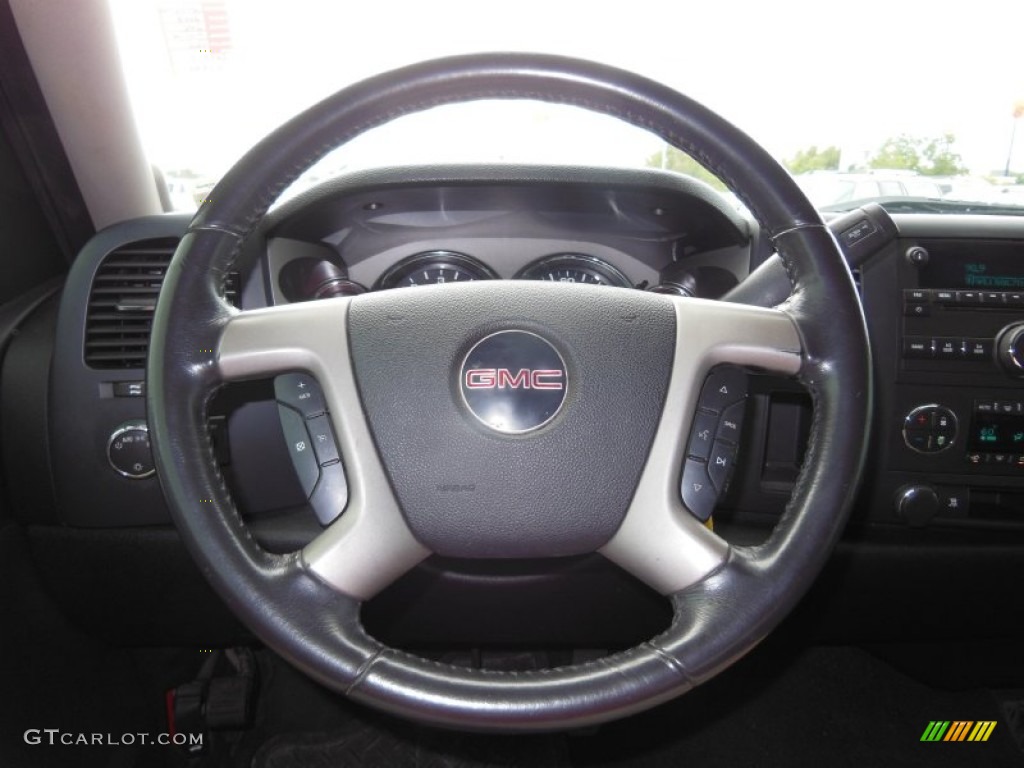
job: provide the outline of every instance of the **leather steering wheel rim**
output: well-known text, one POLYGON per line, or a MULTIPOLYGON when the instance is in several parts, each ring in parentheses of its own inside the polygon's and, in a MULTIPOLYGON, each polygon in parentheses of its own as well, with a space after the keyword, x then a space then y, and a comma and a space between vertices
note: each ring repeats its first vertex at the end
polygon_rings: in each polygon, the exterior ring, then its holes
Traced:
POLYGON ((744 133, 686 97, 648 79, 606 66, 562 57, 527 54, 486 54, 441 59, 390 72, 344 89, 285 124, 250 151, 220 181, 193 220, 170 265, 155 315, 147 373, 149 428, 160 482, 185 544, 207 578, 241 620, 279 654, 322 683, 370 705, 423 722, 463 728, 514 731, 582 727, 624 716, 672 698, 713 676, 753 648, 796 604, 825 562, 844 525, 863 468, 871 410, 870 354, 863 315, 848 268, 833 238, 788 174, 744 133), (484 98, 531 99, 570 104, 609 114, 653 132, 693 156, 725 181, 749 208, 779 252, 794 289, 788 301, 774 312, 792 324, 799 341, 796 375, 811 394, 814 412, 807 454, 789 505, 769 539, 757 547, 727 547, 711 570, 670 595, 675 617, 667 631, 639 646, 595 662, 533 673, 500 673, 442 665, 384 646, 364 632, 359 620, 360 601, 326 582, 302 553, 280 556, 264 552, 247 532, 214 462, 206 424, 207 402, 228 377, 227 335, 241 315, 223 300, 223 284, 248 237, 281 191, 322 155, 359 134, 402 115, 443 104, 484 98))

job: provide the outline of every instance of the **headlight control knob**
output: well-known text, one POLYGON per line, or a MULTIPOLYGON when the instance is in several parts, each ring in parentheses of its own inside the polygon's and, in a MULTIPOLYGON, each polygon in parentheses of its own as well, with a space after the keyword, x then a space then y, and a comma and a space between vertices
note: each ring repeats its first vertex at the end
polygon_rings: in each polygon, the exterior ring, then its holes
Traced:
POLYGON ((122 476, 132 479, 142 479, 152 476, 155 472, 155 466, 152 458, 147 423, 141 419, 123 423, 112 432, 107 445, 107 456, 110 466, 122 476))

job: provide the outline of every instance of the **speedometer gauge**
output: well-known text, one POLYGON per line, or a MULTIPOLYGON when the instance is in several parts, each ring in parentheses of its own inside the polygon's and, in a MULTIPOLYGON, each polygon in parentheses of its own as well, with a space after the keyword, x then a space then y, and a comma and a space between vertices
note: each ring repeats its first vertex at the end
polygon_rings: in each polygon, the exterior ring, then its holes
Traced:
POLYGON ((632 287, 631 283, 625 275, 612 265, 598 258, 579 253, 563 253, 545 257, 525 267, 516 277, 520 279, 542 280, 550 282, 573 283, 626 287, 632 287))
POLYGON ((396 264, 381 277, 376 286, 380 289, 414 286, 467 282, 484 279, 493 279, 498 276, 488 267, 476 259, 461 253, 439 250, 418 253, 396 264))

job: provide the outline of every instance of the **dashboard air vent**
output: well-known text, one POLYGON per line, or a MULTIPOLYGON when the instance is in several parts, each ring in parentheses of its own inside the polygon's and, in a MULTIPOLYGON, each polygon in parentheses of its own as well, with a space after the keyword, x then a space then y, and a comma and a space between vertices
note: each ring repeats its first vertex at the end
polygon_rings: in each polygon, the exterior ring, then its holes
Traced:
POLYGON ((154 309, 167 268, 178 241, 172 237, 137 242, 120 247, 106 256, 95 276, 88 304, 85 343, 85 361, 90 367, 104 369, 140 368, 145 366, 154 309))
MULTIPOLYGON (((86 364, 95 369, 140 369, 145 367, 153 316, 159 292, 172 256, 178 244, 178 238, 161 238, 141 241, 119 247, 106 256, 96 274, 88 302, 84 355, 86 364)), ((226 299, 237 307, 239 290, 239 274, 230 272, 225 289, 226 299)))

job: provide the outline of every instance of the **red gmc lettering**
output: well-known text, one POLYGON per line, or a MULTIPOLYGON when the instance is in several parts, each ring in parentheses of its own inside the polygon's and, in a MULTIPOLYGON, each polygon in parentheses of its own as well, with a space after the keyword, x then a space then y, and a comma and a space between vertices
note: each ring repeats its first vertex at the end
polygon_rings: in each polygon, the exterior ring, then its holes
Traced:
POLYGON ((514 374, 509 369, 469 369, 465 375, 465 386, 469 389, 492 389, 497 388, 551 390, 564 390, 564 372, 556 369, 541 369, 535 370, 521 369, 514 374))
POLYGON ((466 372, 465 381, 466 387, 472 389, 491 389, 495 387, 496 374, 495 369, 472 369, 466 372))
POLYGON ((531 385, 533 389, 548 390, 561 390, 565 387, 562 379, 565 373, 560 370, 551 369, 549 370, 534 370, 531 374, 531 385))
POLYGON ((529 369, 521 369, 513 376, 508 369, 497 369, 497 388, 530 388, 531 379, 529 369))

